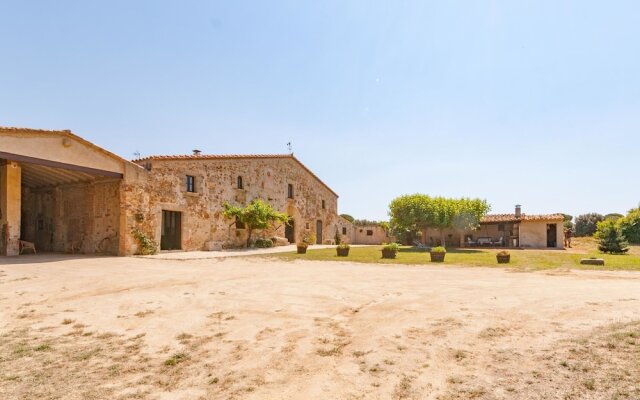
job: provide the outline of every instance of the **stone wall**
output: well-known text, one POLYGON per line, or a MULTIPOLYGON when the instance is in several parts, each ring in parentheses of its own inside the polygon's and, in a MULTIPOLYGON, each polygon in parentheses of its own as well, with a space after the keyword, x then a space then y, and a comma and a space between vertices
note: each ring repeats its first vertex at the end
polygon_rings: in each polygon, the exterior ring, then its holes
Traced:
POLYGON ((354 233, 353 244, 372 245, 379 245, 383 243, 388 243, 395 242, 395 238, 389 235, 385 229, 378 225, 355 225, 353 229, 354 229, 354 233))
POLYGON ((30 189, 32 188, 22 187, 22 220, 21 233, 22 239, 36 243, 37 251, 73 252, 90 253, 118 254, 119 216, 119 179, 93 182, 30 189))
MULTIPOLYGON (((260 158, 217 158, 213 159, 185 157, 181 159, 152 159, 139 162, 146 168, 136 170, 132 166, 126 171, 122 189, 121 208, 122 217, 128 231, 136 227, 160 244, 163 210, 182 212, 182 250, 208 250, 217 246, 240 247, 245 245, 247 237, 246 229, 236 229, 234 221, 223 217, 223 206, 225 202, 244 206, 254 199, 263 199, 279 211, 287 213, 294 220, 296 241, 302 240, 305 235, 316 232, 317 221, 321 221, 323 239, 333 238, 338 228, 337 196, 303 167, 292 157, 260 158), (186 175, 195 177, 195 193, 187 192, 186 175), (293 185, 293 199, 288 198, 288 184, 293 185), (242 177, 243 188, 238 188, 238 177, 242 177)), ((285 226, 279 226, 272 230, 255 232, 253 238, 277 236, 285 237, 285 226)), ((128 255, 136 251, 137 246, 129 231, 123 247, 128 255)))

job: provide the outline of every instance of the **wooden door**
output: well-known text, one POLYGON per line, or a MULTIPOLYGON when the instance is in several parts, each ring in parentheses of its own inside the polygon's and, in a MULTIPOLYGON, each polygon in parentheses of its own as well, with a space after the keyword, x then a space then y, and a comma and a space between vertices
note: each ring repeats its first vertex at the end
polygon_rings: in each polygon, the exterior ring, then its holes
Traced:
POLYGON ((162 215, 161 250, 177 250, 181 249, 181 212, 162 210, 162 215))
POLYGON ((316 224, 316 244, 322 244, 323 242, 323 237, 322 239, 323 232, 323 228, 322 221, 320 220, 318 220, 316 224))

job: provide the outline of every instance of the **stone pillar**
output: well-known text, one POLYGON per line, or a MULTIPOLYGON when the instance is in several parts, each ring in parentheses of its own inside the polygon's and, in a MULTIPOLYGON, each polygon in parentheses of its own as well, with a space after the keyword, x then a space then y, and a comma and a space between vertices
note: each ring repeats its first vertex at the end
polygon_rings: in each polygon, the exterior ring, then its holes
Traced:
POLYGON ((0 241, 3 245, 1 251, 3 255, 11 256, 19 254, 19 244, 21 224, 21 168, 17 162, 5 161, 0 166, 0 233, 2 237, 0 241))

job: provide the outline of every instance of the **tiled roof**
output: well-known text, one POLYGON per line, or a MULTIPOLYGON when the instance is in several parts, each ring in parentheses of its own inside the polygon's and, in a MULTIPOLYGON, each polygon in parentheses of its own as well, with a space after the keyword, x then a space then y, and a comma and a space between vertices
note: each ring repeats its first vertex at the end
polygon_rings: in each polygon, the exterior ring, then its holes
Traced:
POLYGON ((207 155, 199 154, 201 155, 154 155, 134 160, 132 161, 135 163, 141 163, 147 161, 159 160, 160 161, 177 161, 200 160, 216 160, 239 159, 291 159, 295 161, 315 179, 333 194, 337 197, 339 197, 337 193, 335 192, 316 175, 292 154, 229 154, 207 155))
POLYGON ((513 222, 536 221, 563 221, 564 219, 563 214, 553 214, 531 215, 525 214, 523 213, 519 218, 514 214, 493 214, 487 215, 481 219, 481 223, 487 224, 490 223, 506 223, 513 222))
POLYGON ((164 160, 168 161, 173 160, 198 160, 221 159, 241 159, 264 158, 296 158, 289 154, 230 154, 208 155, 204 155, 153 155, 134 160, 132 162, 140 162, 154 160, 164 160))

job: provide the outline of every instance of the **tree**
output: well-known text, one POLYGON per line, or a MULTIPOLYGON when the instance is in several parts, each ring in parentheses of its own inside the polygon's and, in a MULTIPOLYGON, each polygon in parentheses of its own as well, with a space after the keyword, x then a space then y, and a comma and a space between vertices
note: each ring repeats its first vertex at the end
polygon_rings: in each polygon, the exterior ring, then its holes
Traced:
POLYGON ((569 229, 573 230, 574 229, 573 216, 568 214, 563 214, 564 220, 564 221, 563 225, 565 230, 569 229))
POLYGON ((640 207, 635 209, 630 210, 627 215, 617 221, 618 222, 623 233, 627 240, 632 243, 640 244, 640 207))
POLYGON ((595 213, 590 213, 577 216, 575 220, 575 232, 576 236, 592 236, 595 232, 597 228, 597 223, 604 220, 604 218, 601 214, 595 213))
POLYGON ((391 225, 395 232, 405 233, 415 233, 426 228, 434 228, 439 230, 442 243, 445 243, 444 230, 451 228, 461 231, 476 229, 482 217, 490 210, 490 206, 486 201, 481 199, 432 197, 422 194, 400 196, 393 200, 390 205, 391 225))
POLYGON ((341 217, 352 223, 353 223, 355 219, 354 218, 354 217, 348 214, 340 214, 341 217))
POLYGON ((624 217, 624 215, 617 213, 609 213, 611 214, 606 214, 604 217, 605 220, 610 220, 608 219, 615 221, 624 217))
POLYGON ((610 219, 598 222, 596 231, 594 236, 598 241, 598 249, 604 253, 621 254, 625 253, 629 250, 628 243, 625 238, 619 225, 613 220, 610 219))
POLYGON ((251 203, 244 207, 231 205, 226 201, 224 205, 224 216, 228 218, 235 218, 240 222, 244 224, 248 232, 247 243, 247 248, 250 244, 253 230, 260 229, 266 229, 273 226, 274 222, 288 223, 289 217, 286 213, 282 213, 275 210, 271 205, 260 199, 254 199, 251 203))

